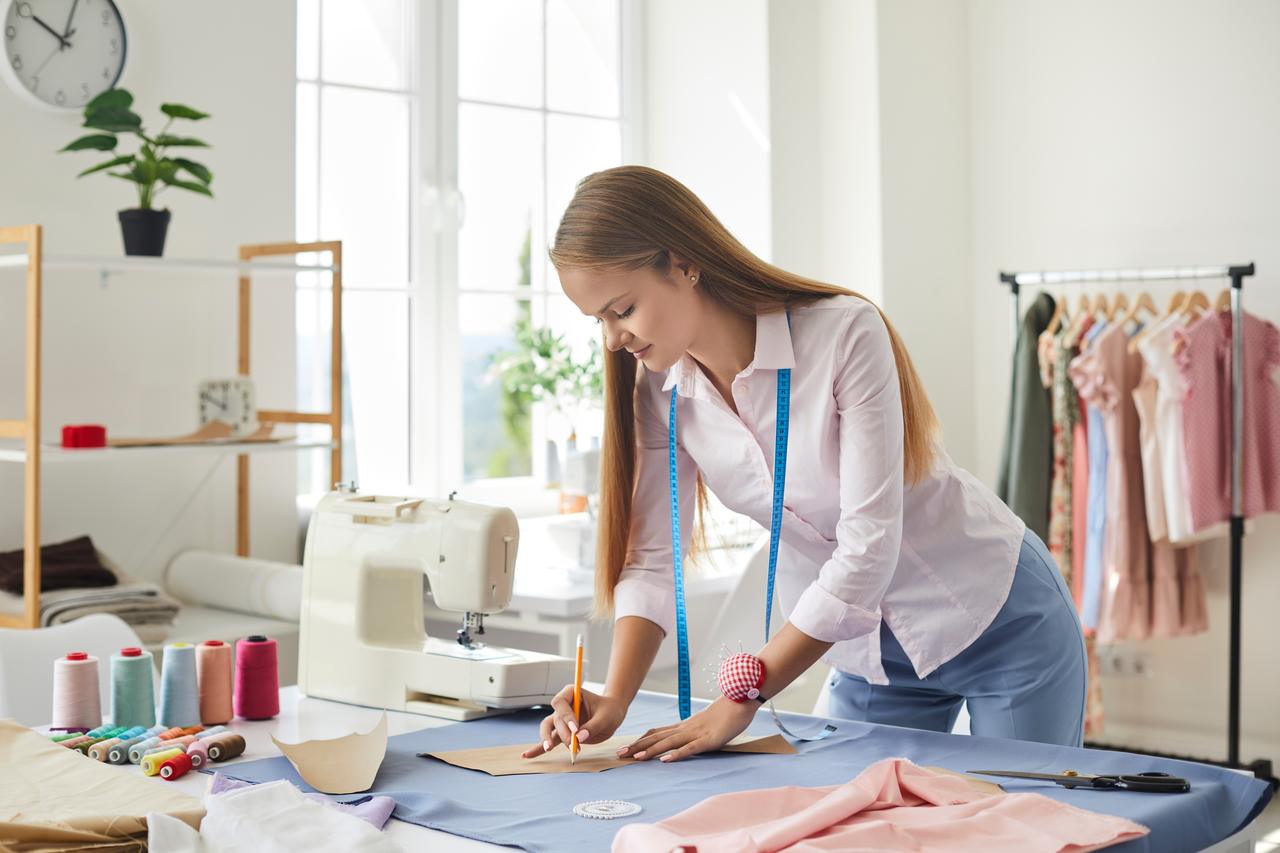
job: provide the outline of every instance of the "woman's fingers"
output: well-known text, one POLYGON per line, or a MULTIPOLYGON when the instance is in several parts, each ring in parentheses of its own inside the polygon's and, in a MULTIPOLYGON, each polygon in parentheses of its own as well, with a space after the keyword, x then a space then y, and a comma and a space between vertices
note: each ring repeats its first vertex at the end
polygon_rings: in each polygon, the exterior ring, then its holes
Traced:
POLYGON ((561 742, 553 723, 554 715, 549 715, 540 723, 540 732, 541 742, 522 753, 523 758, 532 758, 550 751, 561 742))
POLYGON ((659 739, 651 745, 634 753, 633 757, 637 760, 646 760, 683 746, 696 740, 697 736, 693 731, 679 730, 659 739))
POLYGON ((618 756, 624 756, 628 754, 634 755, 638 752, 647 750, 649 746, 656 742, 668 733, 680 726, 667 726, 649 730, 643 735, 628 746, 618 751, 618 756))
POLYGON ((666 763, 672 763, 704 751, 706 743, 701 739, 697 739, 683 746, 668 752, 660 756, 659 761, 666 763))

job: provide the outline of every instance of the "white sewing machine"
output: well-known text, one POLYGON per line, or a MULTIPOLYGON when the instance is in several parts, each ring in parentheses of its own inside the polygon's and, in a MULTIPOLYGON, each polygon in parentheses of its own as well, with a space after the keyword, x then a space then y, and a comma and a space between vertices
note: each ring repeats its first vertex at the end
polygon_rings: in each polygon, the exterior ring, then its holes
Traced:
POLYGON ((328 494, 317 506, 310 521, 305 547, 300 636, 299 687, 304 695, 464 721, 549 702, 560 689, 574 680, 574 661, 559 656, 487 646, 474 639, 484 633, 483 616, 501 611, 510 603, 519 530, 512 510, 458 501, 364 495, 342 490, 328 494), (424 624, 424 577, 437 606, 464 614, 456 638, 427 637, 424 624))

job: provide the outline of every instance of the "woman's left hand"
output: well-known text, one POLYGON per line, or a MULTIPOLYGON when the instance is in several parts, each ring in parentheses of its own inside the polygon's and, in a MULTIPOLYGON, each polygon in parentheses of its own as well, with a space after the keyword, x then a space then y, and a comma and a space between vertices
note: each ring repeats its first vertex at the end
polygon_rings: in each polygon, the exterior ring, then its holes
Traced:
POLYGON ((650 730, 629 746, 617 751, 620 757, 631 757, 637 760, 645 760, 657 756, 664 762, 673 762, 695 754, 719 749, 745 730, 752 720, 760 705, 753 701, 736 703, 722 696, 705 709, 678 724, 650 730))

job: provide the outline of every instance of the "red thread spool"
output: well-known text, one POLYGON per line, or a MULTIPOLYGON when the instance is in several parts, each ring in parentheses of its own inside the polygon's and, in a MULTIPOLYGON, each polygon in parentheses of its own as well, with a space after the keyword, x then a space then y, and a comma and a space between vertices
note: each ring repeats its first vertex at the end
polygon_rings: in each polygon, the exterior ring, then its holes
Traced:
POLYGON ((159 775, 166 781, 174 781, 189 772, 193 767, 193 763, 190 757, 185 754, 180 754, 169 759, 162 764, 159 771, 159 775))
POLYGON ((248 720, 270 719, 279 714, 279 698, 277 648, 277 642, 259 634, 237 641, 235 659, 235 687, 233 699, 235 715, 248 720))
POLYGON ((103 425, 67 425, 62 428, 62 447, 67 448, 93 448, 106 446, 106 431, 103 425))

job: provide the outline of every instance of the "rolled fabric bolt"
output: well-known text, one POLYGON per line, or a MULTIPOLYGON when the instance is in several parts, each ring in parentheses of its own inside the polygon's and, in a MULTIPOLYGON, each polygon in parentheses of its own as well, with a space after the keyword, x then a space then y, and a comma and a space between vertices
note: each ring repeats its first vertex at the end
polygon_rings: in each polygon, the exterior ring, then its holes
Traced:
POLYGON ((214 761, 221 762, 237 757, 245 751, 246 745, 244 738, 240 735, 232 733, 228 733, 213 739, 208 745, 208 756, 214 761))
POLYGON ((208 743, 204 740, 199 740, 189 745, 186 753, 191 760, 193 767, 198 769, 209 762, 208 751, 208 743))
POLYGON ((147 750, 143 754, 144 759, 148 755, 167 749, 176 748, 186 749, 188 745, 196 741, 197 737, 193 735, 189 735, 184 737, 165 741, 147 750))
POLYGON ((144 775, 149 776, 157 775, 160 768, 164 762, 177 755, 182 755, 186 753, 180 748, 172 749, 150 754, 143 758, 140 764, 144 775))
POLYGON ((194 764, 190 757, 186 754, 179 754, 169 759, 162 764, 159 769, 160 778, 170 781, 176 780, 187 773, 193 768, 194 764))

